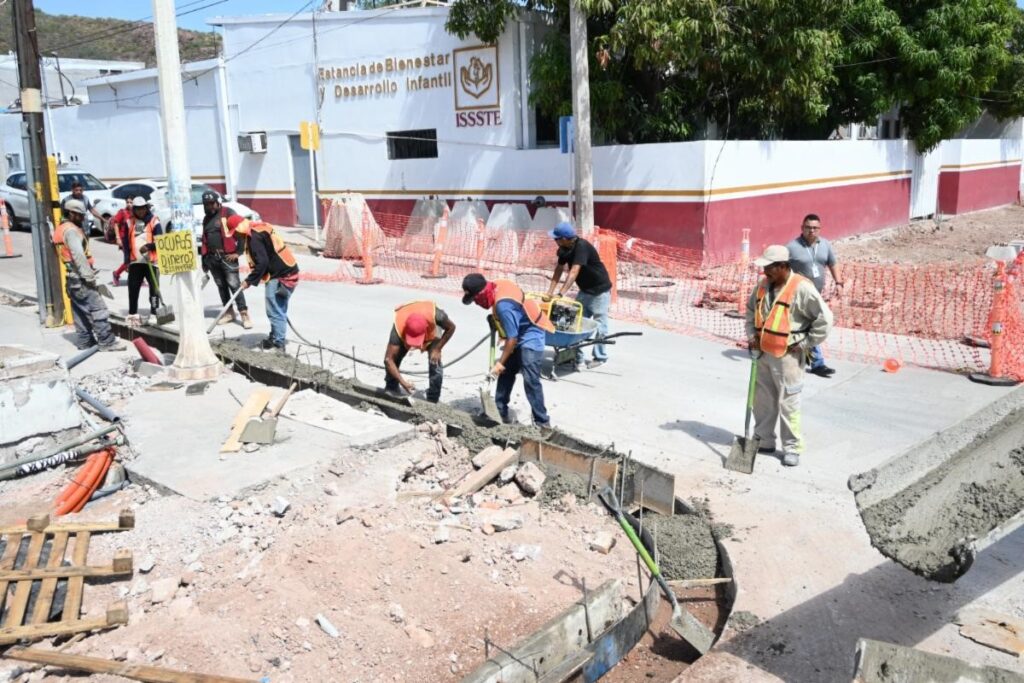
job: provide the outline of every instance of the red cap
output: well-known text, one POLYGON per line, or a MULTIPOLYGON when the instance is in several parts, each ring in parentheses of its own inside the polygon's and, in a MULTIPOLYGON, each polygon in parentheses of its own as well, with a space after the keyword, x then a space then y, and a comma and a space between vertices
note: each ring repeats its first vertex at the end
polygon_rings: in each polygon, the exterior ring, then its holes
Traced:
POLYGON ((227 222, 227 227, 232 230, 236 230, 246 219, 238 214, 228 217, 227 222))
POLYGON ((426 334, 429 324, 427 319, 422 314, 414 313, 409 316, 406 321, 403 333, 403 340, 409 347, 416 348, 420 348, 423 346, 426 334))

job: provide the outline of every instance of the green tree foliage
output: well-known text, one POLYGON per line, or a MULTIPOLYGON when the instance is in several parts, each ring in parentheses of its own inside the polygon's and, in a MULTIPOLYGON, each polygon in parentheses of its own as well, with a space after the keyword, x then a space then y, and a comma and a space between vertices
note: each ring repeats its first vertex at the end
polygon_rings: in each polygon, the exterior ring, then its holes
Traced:
MULTIPOLYGON (((63 58, 73 58, 143 62, 150 66, 155 65, 155 42, 151 23, 102 18, 92 18, 70 15, 53 15, 37 10, 35 14, 40 52, 46 57, 55 51, 63 58)), ((181 61, 196 61, 216 57, 220 49, 220 37, 215 33, 178 29, 181 61)), ((14 41, 11 2, 0 9, 0 53, 14 52, 14 41)), ((143 13, 150 7, 145 3, 143 13)))
MULTIPOLYGON (((594 128, 599 138, 624 142, 682 140, 700 136, 712 120, 731 138, 820 138, 848 121, 870 121, 898 104, 906 132, 925 151, 972 122, 985 109, 1002 118, 1024 115, 1024 20, 1012 0, 617 0, 579 0, 588 13, 594 128)), ((526 8, 548 14, 551 25, 530 65, 535 88, 531 100, 548 116, 571 112, 567 0, 454 0, 447 30, 462 37, 474 34, 486 42, 496 41, 506 23, 526 8)))

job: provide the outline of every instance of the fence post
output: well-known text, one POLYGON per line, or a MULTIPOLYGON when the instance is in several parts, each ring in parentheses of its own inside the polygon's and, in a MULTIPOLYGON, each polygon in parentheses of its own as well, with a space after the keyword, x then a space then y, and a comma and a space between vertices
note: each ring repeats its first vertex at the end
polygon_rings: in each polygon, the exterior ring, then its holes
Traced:
POLYGON ((10 235, 10 220, 6 210, 6 203, 0 200, 0 227, 2 227, 5 254, 0 256, 0 258, 16 258, 21 256, 21 254, 15 254, 13 250, 13 246, 10 235))
POLYGON ((994 386, 1013 386, 1019 383, 1015 380, 1004 375, 1003 366, 1005 347, 1004 325, 1007 311, 1007 299, 1009 293, 1005 261, 996 260, 996 273, 993 278, 993 296, 991 312, 989 318, 991 335, 990 352, 990 367, 988 373, 970 373, 969 378, 973 382, 994 386))
POLYGON ((449 218, 449 210, 446 205, 434 236, 433 257, 430 272, 421 274, 421 278, 436 279, 446 278, 447 274, 441 271, 441 266, 443 254, 447 239, 449 218))
POLYGON ((594 231, 596 238, 598 253, 607 271, 612 285, 611 294, 611 299, 612 303, 617 303, 618 299, 617 256, 617 240, 615 236, 610 234, 605 234, 604 230, 598 226, 594 226, 594 231))
POLYGON ((363 267, 363 277, 355 281, 359 284, 369 285, 382 283, 382 279, 373 277, 373 264, 372 249, 370 244, 371 234, 368 208, 364 203, 363 207, 361 233, 361 252, 363 267))
POLYGON ((485 249, 486 239, 486 231, 484 222, 481 218, 477 218, 477 241, 476 250, 477 270, 483 274, 483 257, 485 249))

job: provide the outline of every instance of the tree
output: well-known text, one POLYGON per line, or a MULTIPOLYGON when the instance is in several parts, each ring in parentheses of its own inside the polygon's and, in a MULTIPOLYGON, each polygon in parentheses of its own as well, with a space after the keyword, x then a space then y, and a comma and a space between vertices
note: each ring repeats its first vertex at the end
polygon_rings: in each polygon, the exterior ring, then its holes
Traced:
MULTIPOLYGON (((822 138, 843 122, 871 120, 898 104, 906 131, 924 151, 973 122, 985 107, 1000 118, 1024 114, 1024 32, 1020 13, 1010 0, 647 0, 579 0, 589 14, 588 27, 591 38, 592 105, 595 131, 612 141, 629 142, 680 140, 699 136, 712 120, 728 138, 822 138)), ((526 8, 549 14, 553 26, 530 63, 535 88, 530 97, 543 113, 553 116, 568 113, 569 91, 567 0, 454 0, 447 28, 462 38, 472 33, 489 42, 496 41, 507 21, 526 8)))

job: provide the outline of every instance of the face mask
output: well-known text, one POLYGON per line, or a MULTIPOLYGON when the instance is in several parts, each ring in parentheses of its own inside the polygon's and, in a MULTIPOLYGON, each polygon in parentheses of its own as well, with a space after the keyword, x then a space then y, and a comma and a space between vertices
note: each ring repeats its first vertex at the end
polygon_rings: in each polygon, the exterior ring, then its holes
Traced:
POLYGON ((494 304, 494 293, 496 288, 496 284, 492 282, 486 284, 484 289, 474 297, 474 302, 479 306, 483 308, 491 308, 494 304))

